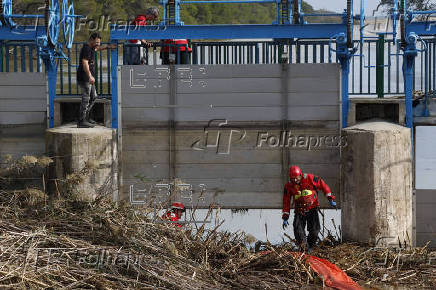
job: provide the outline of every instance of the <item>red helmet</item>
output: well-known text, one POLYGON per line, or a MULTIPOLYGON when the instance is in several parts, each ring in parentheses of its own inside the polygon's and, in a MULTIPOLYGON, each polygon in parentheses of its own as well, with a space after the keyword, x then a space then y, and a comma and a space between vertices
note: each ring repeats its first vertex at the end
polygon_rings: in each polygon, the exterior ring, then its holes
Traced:
POLYGON ((173 204, 172 202, 171 209, 182 209, 180 210, 185 211, 185 205, 184 207, 183 203, 179 202, 174 202, 173 204))
POLYGON ((300 167, 294 165, 290 167, 289 172, 289 177, 292 178, 290 179, 297 178, 302 175, 302 171, 301 171, 300 167))

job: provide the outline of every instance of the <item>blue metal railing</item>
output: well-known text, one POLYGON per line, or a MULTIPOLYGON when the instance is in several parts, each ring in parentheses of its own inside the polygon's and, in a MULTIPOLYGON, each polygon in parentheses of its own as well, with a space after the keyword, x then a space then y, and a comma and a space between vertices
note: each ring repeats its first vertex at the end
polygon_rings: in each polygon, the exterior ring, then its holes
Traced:
MULTIPOLYGON (((246 41, 242 42, 230 41, 223 41, 219 42, 191 42, 190 64, 271 64, 280 63, 280 43, 272 41, 246 41)), ((349 95, 376 95, 376 88, 375 70, 376 60, 376 39, 367 39, 359 50, 358 55, 351 59, 349 95)), ((15 42, 0 42, 0 72, 39 72, 45 70, 39 57, 37 48, 34 43, 15 42)), ((289 63, 326 63, 337 62, 335 53, 330 51, 328 40, 304 40, 292 42, 289 48, 289 63)), ((436 86, 436 38, 426 40, 428 49, 418 55, 415 62, 413 86, 414 90, 429 91, 434 91, 436 86)), ((58 76, 57 95, 79 95, 80 91, 76 81, 76 71, 78 66, 80 49, 83 43, 74 43, 72 48, 65 51, 70 60, 58 60, 58 76)), ((384 94, 404 94, 401 51, 395 46, 391 40, 386 40, 385 49, 385 58, 387 62, 384 73, 385 77, 384 88, 384 94)), ((99 95, 111 95, 111 65, 110 50, 103 50, 96 53, 96 87, 99 95)), ((156 42, 152 47, 144 49, 144 63, 150 65, 157 65, 162 64, 160 51, 162 44, 156 42)), ((125 43, 119 51, 119 64, 126 64, 126 49, 135 45, 125 43)), ((356 45, 360 42, 355 40, 356 45)))

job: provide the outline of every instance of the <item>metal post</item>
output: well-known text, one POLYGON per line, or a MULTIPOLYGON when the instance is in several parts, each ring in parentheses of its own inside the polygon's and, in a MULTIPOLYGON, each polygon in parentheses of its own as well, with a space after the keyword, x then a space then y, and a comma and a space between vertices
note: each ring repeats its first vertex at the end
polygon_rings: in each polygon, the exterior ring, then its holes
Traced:
POLYGON ((340 57, 341 69, 341 81, 342 85, 341 89, 342 101, 342 128, 346 128, 348 123, 349 98, 349 92, 348 94, 349 84, 349 68, 350 64, 349 59, 341 58, 340 57))
POLYGON ((3 43, 4 42, 0 41, 0 72, 3 72, 4 58, 5 54, 4 53, 4 48, 3 43))
POLYGON ((404 86, 405 95, 406 115, 406 125, 408 128, 412 128, 413 124, 412 100, 413 96, 413 75, 414 57, 412 57, 404 55, 403 60, 403 64, 404 86))
MULTIPOLYGON (((118 70, 117 72, 118 64, 118 45, 116 49, 111 50, 111 63, 112 85, 112 91, 111 106, 112 128, 117 129, 118 129, 118 112, 118 70)), ((112 44, 118 44, 117 41, 115 40, 116 41, 112 41, 112 44)))
POLYGON ((416 42, 417 36, 411 33, 407 39, 407 45, 404 49, 403 58, 403 64, 404 86, 405 95, 406 115, 406 127, 413 129, 413 109, 412 105, 413 93, 413 71, 415 59, 417 55, 416 42))
POLYGON ((376 46, 376 90, 378 98, 383 98, 384 96, 384 42, 385 42, 383 34, 379 34, 376 46))
POLYGON ((96 51, 94 59, 95 73, 95 88, 98 94, 102 93, 99 90, 99 69, 98 58, 98 54, 96 51))
POLYGON ((56 97, 56 93, 57 71, 57 63, 55 58, 46 60, 46 67, 48 74, 48 81, 49 103, 49 111, 48 122, 49 128, 53 128, 54 126, 54 101, 56 97))
POLYGON ((349 82, 350 60, 351 58, 356 51, 356 48, 350 48, 348 47, 345 35, 340 35, 337 39, 337 57, 340 62, 341 66, 341 79, 342 87, 341 85, 342 103, 342 128, 347 127, 348 121, 349 99, 349 82))

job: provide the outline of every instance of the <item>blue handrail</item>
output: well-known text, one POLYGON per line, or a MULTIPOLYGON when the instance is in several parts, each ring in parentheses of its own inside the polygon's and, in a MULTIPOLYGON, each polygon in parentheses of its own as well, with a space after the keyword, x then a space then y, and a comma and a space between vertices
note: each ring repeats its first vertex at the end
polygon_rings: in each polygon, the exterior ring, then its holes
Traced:
MULTIPOLYGON (((192 42, 189 63, 194 64, 269 64, 280 63, 280 41, 248 41, 192 42)), ((359 48, 359 55, 351 60, 349 95, 376 95, 376 84, 374 74, 376 60, 375 49, 376 40, 366 38, 359 48)), ((31 42, 3 41, 0 45, 0 72, 42 72, 43 68, 35 43, 31 42)), ((414 71, 414 90, 431 91, 436 91, 436 38, 425 39, 427 49, 423 50, 424 44, 418 42, 418 48, 422 50, 416 59, 414 71)), ((337 62, 335 53, 329 50, 329 40, 300 40, 291 42, 289 49, 289 63, 322 63, 337 62)), ((76 42, 71 49, 66 49, 65 53, 70 60, 59 60, 58 86, 57 95, 79 95, 80 92, 76 82, 76 74, 79 58, 79 51, 84 42, 76 42)), ((397 55, 398 51, 392 40, 386 40, 386 47, 385 56, 390 64, 385 71, 385 95, 394 94, 403 94, 402 59, 397 55)), ((96 58, 96 69, 97 90, 99 95, 111 95, 111 85, 110 50, 98 51, 96 58)), ((158 42, 148 49, 143 48, 145 65, 162 65, 161 48, 164 44, 158 42)), ((125 50, 129 48, 142 48, 135 44, 125 43, 120 51, 118 60, 120 64, 127 64, 125 50)), ((171 47, 181 46, 172 44, 171 47)))

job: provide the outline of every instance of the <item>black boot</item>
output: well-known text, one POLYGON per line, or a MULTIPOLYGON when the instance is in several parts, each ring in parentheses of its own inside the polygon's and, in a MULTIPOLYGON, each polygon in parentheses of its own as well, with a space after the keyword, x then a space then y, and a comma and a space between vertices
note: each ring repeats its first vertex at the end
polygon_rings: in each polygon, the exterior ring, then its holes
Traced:
POLYGON ((77 123, 77 128, 93 128, 94 126, 95 125, 85 120, 83 121, 79 121, 78 125, 77 123))
MULTIPOLYGON (((98 122, 97 122, 90 117, 90 110, 89 110, 86 115, 86 116, 85 120, 91 124, 96 125, 94 124, 98 124, 98 122)), ((90 109, 92 109, 91 107, 90 109)))
POLYGON ((88 114, 85 112, 81 112, 80 117, 80 119, 77 125, 77 128, 93 128, 94 126, 94 124, 90 123, 87 119, 88 114))

